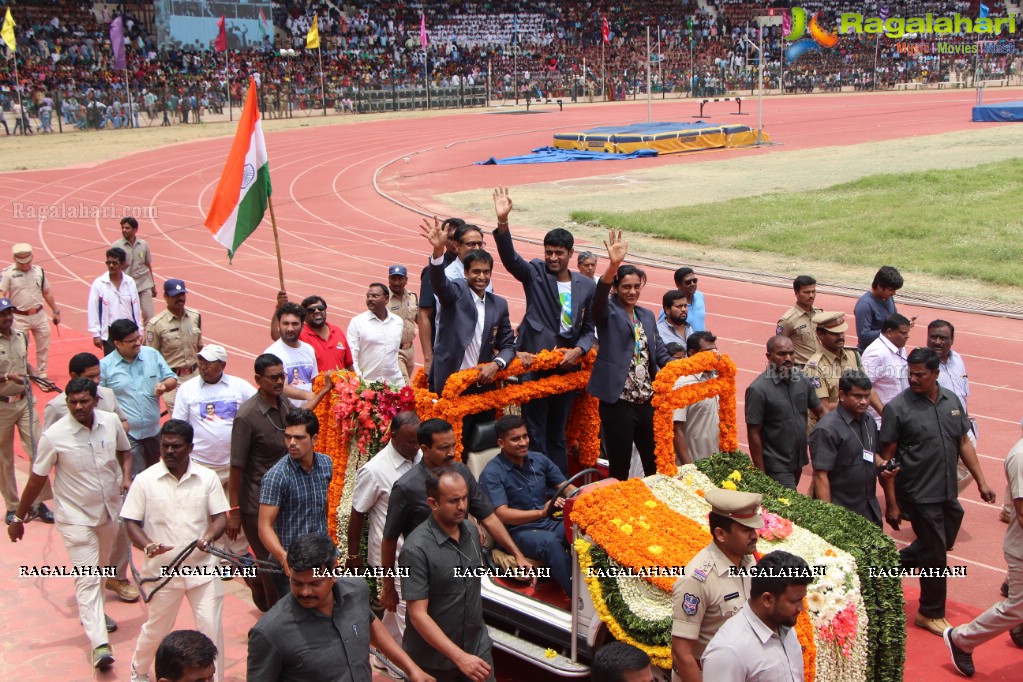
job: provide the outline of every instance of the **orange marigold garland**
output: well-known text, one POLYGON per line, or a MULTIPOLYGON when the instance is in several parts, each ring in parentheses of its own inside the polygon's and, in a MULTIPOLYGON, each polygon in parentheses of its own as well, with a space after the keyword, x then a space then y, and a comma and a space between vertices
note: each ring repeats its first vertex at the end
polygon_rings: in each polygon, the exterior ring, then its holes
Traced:
MULTIPOLYGON (((711 535, 696 521, 678 513, 656 498, 642 478, 630 480, 592 490, 577 500, 571 512, 572 520, 619 564, 631 567, 648 567, 659 566, 676 569, 685 566, 694 555, 710 543, 711 535)), ((653 575, 645 577, 650 583, 669 593, 675 582, 674 577, 653 575)))
MULTIPOLYGON (((416 409, 421 419, 440 418, 449 422, 455 431, 457 456, 461 457, 461 424, 465 416, 562 393, 585 390, 596 353, 592 351, 581 360, 581 371, 550 375, 533 381, 501 385, 494 389, 483 393, 464 395, 465 391, 475 384, 479 376, 479 369, 473 368, 452 374, 448 379, 440 396, 430 391, 422 368, 418 371, 413 381, 416 409)), ((507 368, 496 373, 495 382, 530 372, 558 368, 563 358, 563 352, 546 350, 536 354, 528 370, 516 357, 507 368)), ((599 453, 599 442, 590 424, 584 423, 585 430, 580 441, 580 458, 585 461, 595 462, 599 453)))
POLYGON ((655 409, 654 420, 655 452, 658 473, 672 476, 677 475, 677 467, 675 462, 673 416, 675 410, 719 395, 719 448, 723 453, 738 450, 735 379, 737 370, 736 366, 727 355, 719 356, 712 352, 703 352, 694 356, 670 362, 658 372, 653 382, 654 396, 652 402, 655 409), (700 374, 716 370, 717 376, 708 380, 674 389, 675 384, 681 376, 700 374))
POLYGON ((599 413, 599 400, 582 390, 576 396, 568 421, 566 431, 566 444, 569 451, 577 449, 579 462, 583 468, 593 467, 596 463, 600 452, 600 431, 601 423, 599 413))
POLYGON ((815 681, 817 652, 815 640, 815 631, 808 612, 804 598, 804 609, 798 616, 795 628, 798 639, 801 645, 804 664, 804 678, 806 682, 811 682, 815 681))

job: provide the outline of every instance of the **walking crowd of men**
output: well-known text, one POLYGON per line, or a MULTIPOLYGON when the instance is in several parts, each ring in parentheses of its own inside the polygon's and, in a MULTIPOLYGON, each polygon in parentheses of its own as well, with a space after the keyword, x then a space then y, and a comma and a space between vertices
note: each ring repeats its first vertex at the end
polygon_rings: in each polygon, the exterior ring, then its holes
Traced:
MULTIPOLYGON (((408 267, 396 263, 366 288, 366 311, 353 317, 345 331, 327 320, 328 302, 314 294, 295 304, 279 292, 266 350, 254 360, 252 382, 227 372, 228 350, 203 339, 203 315, 187 306, 188 285, 176 277, 162 281, 164 311, 154 311, 153 253, 131 217, 121 221, 122 238, 105 251, 106 272, 90 285, 87 329, 103 358, 84 351, 70 358, 66 390, 49 401, 40 424, 32 401, 32 380, 48 391, 49 322, 62 322, 54 294, 28 243, 12 246, 13 264, 0 275, 0 469, 10 539, 18 541, 32 518, 56 525, 74 567, 114 567, 113 574, 76 577, 76 600, 95 669, 115 664, 107 633, 118 627, 104 612, 103 586, 125 601, 137 601, 146 585, 147 614, 131 662, 131 680, 174 679, 160 670, 197 670, 224 679, 223 578, 240 565, 260 567, 243 575, 262 617, 249 632, 247 676, 250 680, 365 680, 400 669, 412 680, 495 680, 493 648, 483 617, 480 576, 488 538, 524 571, 541 564, 566 595, 572 595, 573 561, 551 492, 564 484, 573 464, 564 436, 575 394, 551 396, 522 405, 521 415, 474 414, 463 422, 463 447, 472 448, 493 429, 499 452, 476 476, 456 455, 453 424, 407 411, 393 417, 389 443, 357 472, 348 533, 338 547, 326 531, 333 461, 316 449, 321 424, 313 410, 333 388, 331 372, 350 369, 367 381, 405 387, 414 375, 414 340, 419 334, 430 389, 438 393, 458 370, 480 369, 474 392, 484 392, 516 357, 528 370, 538 352, 557 349, 564 357, 557 369, 528 372, 521 381, 580 370, 583 357, 597 349, 586 391, 598 399, 609 475, 625 480, 637 464, 646 475, 655 473, 653 380, 673 358, 726 351, 707 327, 708 308, 693 268, 679 268, 658 312, 641 306, 647 275, 632 263, 621 231, 608 234, 603 272, 594 253, 575 254, 574 235, 559 227, 544 237, 542 259, 519 255, 509 227, 514 204, 506 188, 493 192, 497 259, 522 286, 526 311, 513 325, 507 301, 491 286, 494 263, 483 229, 456 218, 424 221, 421 229, 428 252, 418 297, 410 288, 408 267), (372 599, 364 579, 334 576, 335 568, 361 569, 367 566, 391 569, 372 599), (28 482, 19 497, 14 476, 14 431, 32 460, 28 482), (192 609, 197 633, 170 633, 184 598, 192 609), (127 578, 131 547, 145 555, 134 586, 127 578), (29 333, 36 347, 35 365, 29 364, 29 333), (323 372, 328 378, 316 392, 312 380, 323 372)), ((977 461, 977 424, 967 411, 969 383, 963 358, 953 350, 955 327, 945 319, 929 322, 926 348, 905 349, 916 320, 899 314, 893 298, 904 282, 897 269, 885 265, 855 306, 857 349, 845 348, 846 316, 814 307, 817 281, 806 274, 793 280, 795 302, 765 344, 766 367, 747 388, 743 405, 753 465, 793 492, 810 464, 810 495, 855 511, 879 527, 909 523, 917 539, 899 552, 903 568, 943 569, 964 517, 958 494, 972 482, 987 503, 996 497, 977 461)), ((802 658, 793 628, 810 578, 735 577, 729 569, 751 567, 761 520, 759 494, 709 490, 711 544, 693 558, 673 590, 673 673, 679 680, 747 680, 766 670, 786 670, 781 679, 803 680, 802 658)), ((954 627, 945 619, 946 578, 922 577, 916 625, 944 639, 960 673, 973 675, 972 650, 1004 630, 1023 647, 1023 438, 1006 458, 1005 554, 1009 569, 1003 600, 970 624, 954 627)), ((717 452, 718 397, 678 409, 673 417, 676 460, 681 466, 717 452)), ((594 679, 649 679, 649 662, 611 646, 594 659, 594 679)), ((758 563, 795 576, 807 565, 800 557, 773 551, 758 563)), ((710 373, 678 379, 677 387, 710 379, 710 373)))

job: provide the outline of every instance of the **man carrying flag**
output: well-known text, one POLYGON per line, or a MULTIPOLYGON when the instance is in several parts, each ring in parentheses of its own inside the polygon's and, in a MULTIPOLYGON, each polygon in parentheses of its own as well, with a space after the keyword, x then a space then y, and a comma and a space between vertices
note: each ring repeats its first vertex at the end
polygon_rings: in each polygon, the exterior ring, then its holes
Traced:
POLYGON ((231 259, 245 239, 254 231, 264 216, 272 191, 269 173, 268 160, 256 97, 256 84, 251 76, 250 83, 236 135, 206 219, 205 224, 218 242, 227 248, 231 259))

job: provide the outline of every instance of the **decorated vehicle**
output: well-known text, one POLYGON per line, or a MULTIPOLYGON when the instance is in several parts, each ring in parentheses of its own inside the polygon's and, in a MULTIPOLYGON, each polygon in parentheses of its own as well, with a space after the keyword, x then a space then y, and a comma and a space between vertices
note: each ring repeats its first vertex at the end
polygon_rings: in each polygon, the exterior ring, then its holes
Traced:
MULTIPOLYGON (((655 435, 659 473, 642 479, 593 481, 599 453, 599 418, 590 398, 581 393, 569 422, 568 441, 576 446, 582 471, 571 479, 582 486, 565 504, 565 526, 576 558, 572 596, 565 596, 553 581, 543 580, 536 586, 496 577, 483 577, 484 614, 495 646, 565 677, 586 677, 594 651, 615 638, 646 650, 666 681, 671 667, 671 589, 681 571, 697 552, 711 542, 704 493, 713 486, 762 493, 765 525, 759 532, 758 555, 781 549, 803 557, 818 574, 810 587, 796 630, 803 648, 806 680, 887 682, 901 680, 905 651, 905 625, 900 578, 871 577, 871 569, 898 567, 896 545, 876 526, 853 512, 786 490, 754 468, 747 454, 737 452, 734 365, 726 356, 704 353, 668 364, 655 378, 655 435), (672 410, 715 395, 719 397, 720 454, 679 470, 675 465, 671 424, 672 410), (713 379, 674 390, 678 376, 714 372, 713 379)), ((354 467, 380 446, 388 416, 411 406, 410 388, 398 392, 360 386, 357 380, 341 385, 321 409, 323 418, 336 417, 320 439, 336 462, 330 503, 339 511, 333 522, 343 540, 354 467)), ((414 387, 415 408, 422 418, 443 417, 459 429, 464 415, 520 403, 544 395, 584 388, 592 356, 580 371, 464 397, 460 394, 476 380, 475 369, 454 374, 440 397, 428 391, 420 375, 414 387)), ((477 475, 496 450, 468 454, 467 463, 477 475)), ((540 353, 531 369, 557 366, 561 353, 540 353)), ((497 378, 503 379, 526 371, 516 359, 497 378)), ((497 563, 510 561, 494 550, 497 563)))

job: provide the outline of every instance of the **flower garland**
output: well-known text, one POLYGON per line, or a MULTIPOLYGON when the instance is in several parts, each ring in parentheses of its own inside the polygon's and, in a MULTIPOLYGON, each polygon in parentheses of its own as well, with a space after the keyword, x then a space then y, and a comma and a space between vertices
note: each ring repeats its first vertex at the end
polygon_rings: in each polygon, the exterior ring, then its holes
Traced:
POLYGON ((735 380, 737 369, 733 361, 726 355, 719 355, 708 351, 683 359, 670 362, 658 372, 653 382, 654 395, 652 404, 655 409, 654 422, 655 450, 658 473, 674 476, 677 472, 674 449, 673 411, 715 396, 719 396, 719 448, 726 452, 738 449, 736 413, 736 395, 735 380), (675 382, 683 376, 699 374, 716 371, 716 377, 675 389, 675 382))
POLYGON ((593 467, 597 462, 600 451, 600 433, 601 423, 599 413, 599 400, 583 390, 577 394, 567 423, 566 434, 566 445, 569 451, 576 451, 578 455, 578 461, 583 468, 593 467))
POLYGON ((768 541, 774 541, 786 539, 792 532, 794 526, 789 520, 765 510, 760 513, 765 525, 757 531, 759 536, 768 541))
MULTIPOLYGON (((638 567, 684 567, 694 555, 711 541, 711 535, 699 523, 671 509, 657 499, 642 479, 633 479, 595 489, 577 500, 571 512, 572 521, 616 561, 625 566, 638 567)), ((671 576, 644 576, 649 582, 670 593, 675 581, 671 576)))
MULTIPOLYGON (((440 396, 429 390, 424 372, 420 368, 413 380, 416 409, 421 419, 440 418, 450 423, 454 429, 456 441, 456 456, 461 457, 461 437, 462 421, 466 416, 563 393, 585 390, 596 354, 595 349, 581 359, 581 370, 562 374, 555 374, 532 381, 504 385, 482 393, 464 394, 479 379, 479 369, 473 368, 454 373, 447 380, 440 396)), ((583 419, 574 438, 579 444, 581 461, 595 463, 599 453, 599 416, 596 421, 596 429, 592 417, 592 407, 587 400, 583 400, 582 412, 576 414, 583 419)), ((495 382, 530 372, 559 368, 564 356, 562 351, 546 350, 536 354, 528 370, 517 357, 506 368, 495 375, 495 382)))
MULTIPOLYGON (((347 525, 351 510, 351 502, 356 478, 354 474, 389 441, 391 418, 400 411, 415 409, 414 392, 409 386, 396 390, 383 383, 365 383, 354 371, 331 372, 335 387, 320 401, 315 410, 320 426, 317 447, 333 461, 333 475, 328 490, 328 509, 333 510, 328 516, 328 530, 339 544, 347 544, 347 525)), ((325 374, 320 374, 313 380, 313 392, 323 389, 325 374)))

